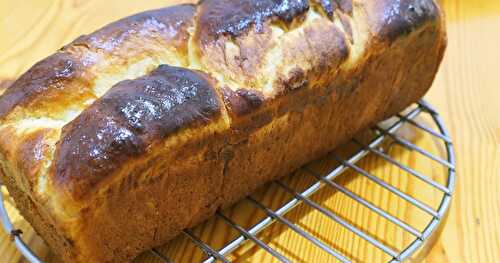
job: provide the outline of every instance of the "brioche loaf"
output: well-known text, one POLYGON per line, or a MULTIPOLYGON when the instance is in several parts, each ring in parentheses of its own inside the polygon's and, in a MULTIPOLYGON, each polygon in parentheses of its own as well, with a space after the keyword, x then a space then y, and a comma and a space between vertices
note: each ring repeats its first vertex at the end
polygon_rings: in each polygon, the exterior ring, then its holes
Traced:
POLYGON ((446 44, 443 17, 434 0, 205 0, 197 4, 186 4, 140 13, 112 23, 89 35, 82 36, 36 64, 11 85, 0 98, 0 173, 21 212, 54 251, 66 262, 121 262, 131 260, 141 252, 164 243, 184 229, 203 221, 220 208, 230 205, 264 183, 277 178, 326 153, 359 131, 400 111, 423 96, 431 85, 443 55, 446 44))

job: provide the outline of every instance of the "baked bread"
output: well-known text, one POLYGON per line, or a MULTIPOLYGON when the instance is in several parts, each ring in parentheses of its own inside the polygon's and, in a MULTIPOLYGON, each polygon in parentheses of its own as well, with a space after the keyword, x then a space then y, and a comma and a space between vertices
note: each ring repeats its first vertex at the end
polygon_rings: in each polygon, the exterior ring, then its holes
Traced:
POLYGON ((446 44, 444 24, 440 9, 433 0, 259 0, 205 0, 197 4, 187 4, 141 13, 115 22, 89 35, 84 35, 33 66, 7 89, 0 98, 0 161, 2 178, 21 212, 54 251, 66 262, 127 262, 144 250, 163 244, 181 231, 206 219, 218 209, 232 204, 264 183, 277 178, 326 153, 361 130, 396 113, 422 97, 431 85, 440 64, 446 44))

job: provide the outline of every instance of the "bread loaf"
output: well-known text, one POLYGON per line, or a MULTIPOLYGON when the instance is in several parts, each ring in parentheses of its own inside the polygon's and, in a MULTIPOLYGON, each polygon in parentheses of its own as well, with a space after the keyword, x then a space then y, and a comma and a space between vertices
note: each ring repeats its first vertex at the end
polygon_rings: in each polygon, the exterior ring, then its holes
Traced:
POLYGON ((164 243, 185 229, 205 220, 218 209, 234 203, 264 183, 289 173, 311 160, 324 154, 359 131, 400 111, 423 96, 431 85, 443 55, 446 44, 444 24, 440 9, 433 0, 205 0, 197 4, 186 4, 140 13, 112 23, 89 35, 82 36, 36 64, 11 85, 0 98, 0 173, 22 214, 55 252, 66 262, 121 262, 131 260, 141 252, 164 243))

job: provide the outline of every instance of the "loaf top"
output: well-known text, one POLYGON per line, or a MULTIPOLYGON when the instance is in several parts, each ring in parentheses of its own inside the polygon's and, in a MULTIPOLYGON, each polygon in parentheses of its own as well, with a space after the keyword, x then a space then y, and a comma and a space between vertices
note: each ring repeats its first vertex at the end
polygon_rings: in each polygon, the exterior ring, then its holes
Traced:
POLYGON ((329 84, 339 72, 354 71, 373 55, 407 35, 432 27, 440 34, 444 34, 440 12, 433 0, 313 0, 205 0, 197 4, 186 4, 140 13, 110 24, 91 34, 82 36, 36 64, 11 85, 0 98, 0 161, 3 172, 15 179, 22 188, 40 202, 48 204, 59 216, 71 216, 94 193, 101 190, 119 174, 122 164, 146 153, 167 139, 180 143, 201 137, 206 133, 221 133, 234 127, 236 123, 264 109, 270 111, 269 116, 278 116, 279 110, 272 108, 273 102, 300 89, 312 89, 329 84))

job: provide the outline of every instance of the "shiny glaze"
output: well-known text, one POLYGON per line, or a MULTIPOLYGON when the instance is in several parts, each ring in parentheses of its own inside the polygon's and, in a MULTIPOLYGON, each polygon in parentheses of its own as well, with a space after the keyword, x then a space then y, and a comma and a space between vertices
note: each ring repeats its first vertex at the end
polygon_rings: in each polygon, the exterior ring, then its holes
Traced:
POLYGON ((0 97, 0 119, 4 118, 13 108, 21 104, 27 103, 32 99, 47 92, 50 89, 63 89, 69 82, 83 79, 82 63, 69 53, 62 51, 52 55, 37 63, 27 72, 14 82, 0 97))
POLYGON ((384 0, 379 2, 376 12, 379 17, 377 19, 380 28, 379 31, 379 38, 384 38, 392 41, 399 37, 403 36, 422 26, 425 23, 438 20, 439 14, 439 10, 433 0, 384 0))
POLYGON ((352 8, 353 8, 352 4, 352 0, 315 0, 315 2, 319 2, 326 14, 331 18, 332 18, 335 10, 339 10, 344 13, 351 14, 352 14, 352 8))
POLYGON ((286 22, 290 22, 296 17, 306 12, 309 8, 309 1, 305 0, 205 0, 200 3, 199 10, 199 21, 200 39, 205 40, 216 39, 218 36, 226 34, 233 36, 237 36, 242 34, 253 25, 255 30, 260 32, 265 21, 272 18, 276 18, 286 22))
POLYGON ((320 3, 323 9, 328 16, 331 17, 333 16, 334 8, 332 1, 333 0, 315 0, 320 3))
POLYGON ((82 195, 107 176, 123 165, 124 161, 142 154, 154 143, 162 140, 179 129, 197 124, 202 125, 220 114, 220 102, 207 76, 202 73, 180 68, 161 65, 149 75, 133 80, 128 80, 118 83, 107 93, 66 126, 65 126, 56 152, 55 181, 60 184, 69 183, 73 194, 77 197, 82 195))

